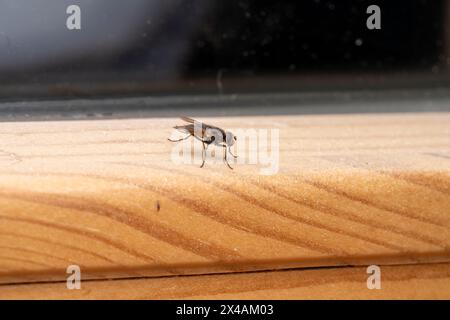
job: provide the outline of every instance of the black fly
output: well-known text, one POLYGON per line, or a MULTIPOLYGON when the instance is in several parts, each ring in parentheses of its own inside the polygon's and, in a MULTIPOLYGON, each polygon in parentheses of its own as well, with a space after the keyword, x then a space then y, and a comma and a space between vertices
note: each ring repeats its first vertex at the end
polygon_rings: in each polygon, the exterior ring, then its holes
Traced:
POLYGON ((189 123, 185 125, 179 126, 175 126, 174 128, 181 132, 189 134, 185 137, 177 140, 168 139, 169 141, 174 142, 185 140, 192 136, 202 142, 203 147, 202 154, 202 163, 200 167, 201 168, 205 165, 206 151, 209 145, 213 144, 224 148, 224 156, 223 160, 227 165, 231 169, 233 169, 228 162, 227 157, 228 151, 234 158, 238 157, 231 152, 231 148, 234 144, 237 139, 230 131, 226 131, 218 127, 199 122, 191 118, 187 117, 181 117, 181 119, 189 123))

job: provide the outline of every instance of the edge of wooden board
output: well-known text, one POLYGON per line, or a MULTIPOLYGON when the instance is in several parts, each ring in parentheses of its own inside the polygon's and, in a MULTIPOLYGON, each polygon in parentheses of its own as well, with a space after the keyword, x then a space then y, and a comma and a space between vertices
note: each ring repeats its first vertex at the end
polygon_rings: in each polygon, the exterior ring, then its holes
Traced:
POLYGON ((440 264, 405 265, 397 266, 380 266, 380 289, 369 289, 367 285, 368 274, 366 267, 323 268, 313 269, 238 273, 214 275, 184 276, 153 278, 82 281, 80 290, 68 290, 65 282, 11 285, 0 285, 0 299, 262 299, 418 299, 450 299, 450 263, 440 264))

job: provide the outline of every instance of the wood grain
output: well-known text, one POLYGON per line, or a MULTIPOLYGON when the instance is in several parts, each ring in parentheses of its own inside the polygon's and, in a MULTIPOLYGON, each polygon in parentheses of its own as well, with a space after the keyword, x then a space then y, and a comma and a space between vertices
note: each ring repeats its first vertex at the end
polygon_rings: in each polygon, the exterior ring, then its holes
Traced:
POLYGON ((176 164, 170 160, 174 144, 166 140, 172 134, 171 127, 183 123, 175 118, 90 121, 28 122, 2 123, 0 133, 0 283, 65 280, 67 265, 79 264, 85 279, 233 272, 301 267, 432 262, 450 262, 450 113, 354 115, 328 115, 208 118, 198 119, 229 129, 278 129, 280 136, 279 173, 268 176, 259 175, 260 165, 235 164, 235 170, 230 170, 220 161, 213 164, 210 158, 203 169, 196 164, 176 164))
POLYGON ((6 285, 0 286, 0 299, 263 299, 423 299, 450 299, 450 264, 428 264, 422 265, 381 266, 381 289, 368 289, 366 267, 359 267, 329 268, 305 270, 294 270, 263 272, 253 272, 213 275, 183 276, 121 280, 97 280, 82 282, 80 290, 68 290, 65 283, 6 285))

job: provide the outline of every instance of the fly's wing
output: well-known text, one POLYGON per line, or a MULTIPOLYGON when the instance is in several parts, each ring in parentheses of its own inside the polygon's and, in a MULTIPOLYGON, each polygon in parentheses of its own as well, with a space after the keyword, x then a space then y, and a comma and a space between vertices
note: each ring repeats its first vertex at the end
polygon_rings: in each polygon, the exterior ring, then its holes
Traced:
POLYGON ((204 124, 189 117, 183 116, 181 116, 180 119, 189 123, 191 123, 192 124, 181 126, 175 126, 174 128, 180 131, 184 132, 189 133, 192 135, 194 135, 194 127, 196 122, 202 125, 202 137, 203 135, 205 130, 205 126, 204 124))
POLYGON ((189 125, 178 126, 174 126, 173 128, 183 133, 187 133, 191 135, 194 135, 194 126, 193 124, 189 124, 189 125))
POLYGON ((192 123, 192 125, 181 126, 181 127, 185 127, 192 126, 192 133, 190 134, 194 135, 194 127, 196 122, 200 124, 201 124, 202 130, 202 138, 205 137, 210 138, 214 135, 212 133, 220 132, 223 135, 222 140, 225 139, 225 134, 224 130, 218 127, 200 122, 188 117, 182 116, 181 119, 187 122, 192 123))
POLYGON ((197 123, 202 125, 202 129, 204 130, 208 128, 215 129, 216 129, 220 131, 224 131, 221 128, 211 125, 204 123, 188 117, 182 116, 181 119, 185 121, 193 124, 197 123))
POLYGON ((188 117, 182 116, 180 118, 185 121, 193 124, 196 120, 193 119, 188 117))

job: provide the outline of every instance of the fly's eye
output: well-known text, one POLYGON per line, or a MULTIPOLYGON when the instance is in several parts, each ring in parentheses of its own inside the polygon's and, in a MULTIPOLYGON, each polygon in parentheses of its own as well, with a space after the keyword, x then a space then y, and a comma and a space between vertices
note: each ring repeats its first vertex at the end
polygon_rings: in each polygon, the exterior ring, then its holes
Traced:
POLYGON ((237 139, 237 137, 235 135, 234 138, 235 142, 237 139))

